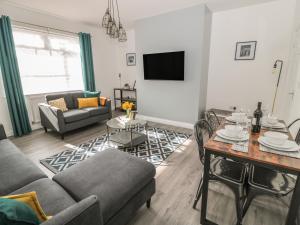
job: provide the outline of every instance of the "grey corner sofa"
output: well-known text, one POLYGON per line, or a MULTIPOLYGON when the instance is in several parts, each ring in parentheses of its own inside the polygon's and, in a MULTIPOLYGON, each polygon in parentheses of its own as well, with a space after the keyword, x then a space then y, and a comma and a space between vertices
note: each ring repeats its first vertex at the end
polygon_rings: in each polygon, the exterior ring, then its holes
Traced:
POLYGON ((19 150, 6 136, 2 125, 0 125, 0 196, 15 194, 19 194, 32 191, 36 192, 40 203, 46 214, 54 216, 49 220, 43 222, 42 225, 125 225, 133 217, 135 213, 143 204, 147 203, 147 207, 150 207, 150 200, 155 191, 155 169, 153 165, 145 161, 115 149, 106 150, 98 153, 88 159, 69 168, 50 179, 19 150))
POLYGON ((47 133, 47 129, 51 129, 61 134, 61 138, 63 139, 66 132, 73 130, 95 123, 108 119, 112 118, 111 104, 111 100, 108 99, 105 106, 93 107, 78 109, 78 103, 77 98, 84 98, 84 92, 80 91, 78 92, 72 92, 57 94, 45 95, 46 103, 40 103, 39 108, 41 120, 41 124, 47 133), (64 112, 55 107, 51 106, 47 103, 52 100, 58 99, 59 98, 64 98, 68 109, 68 111, 64 112))

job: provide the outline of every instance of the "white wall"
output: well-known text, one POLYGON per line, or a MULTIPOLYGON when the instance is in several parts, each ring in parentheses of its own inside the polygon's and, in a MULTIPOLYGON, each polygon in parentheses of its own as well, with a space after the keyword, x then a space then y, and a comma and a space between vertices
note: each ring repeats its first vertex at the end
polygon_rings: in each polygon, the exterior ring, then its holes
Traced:
MULTIPOLYGON (((113 87, 118 87, 119 84, 117 74, 118 73, 117 48, 119 48, 119 44, 116 40, 110 39, 100 27, 95 27, 67 20, 50 15, 42 14, 36 11, 20 8, 4 3, 0 3, 0 15, 8 15, 12 20, 16 20, 20 21, 44 26, 75 32, 84 32, 91 33, 92 37, 93 56, 94 62, 95 80, 97 89, 101 91, 103 95, 111 97, 113 96, 113 87)), ((0 82, 0 123, 4 123, 7 133, 11 135, 12 133, 12 129, 7 108, 6 100, 4 96, 3 87, 0 82)))
POLYGON ((188 124, 192 124, 198 119, 199 109, 205 109, 205 101, 200 101, 200 96, 206 95, 205 88, 200 88, 206 86, 205 82, 207 74, 205 74, 205 58, 205 35, 209 30, 210 24, 206 22, 208 10, 205 5, 200 5, 193 7, 184 9, 140 20, 135 23, 135 34, 137 54, 137 77, 138 99, 138 109, 140 114, 147 116, 170 120, 188 124), (185 81, 166 81, 144 80, 143 69, 143 54, 166 52, 172 51, 185 51, 185 81))
POLYGON ((119 44, 118 48, 116 48, 117 65, 117 69, 118 73, 121 73, 121 86, 122 86, 126 83, 128 83, 132 87, 136 79, 136 75, 137 71, 136 70, 136 66, 127 66, 126 55, 128 53, 134 53, 136 52, 135 39, 135 33, 134 29, 129 29, 131 30, 127 30, 127 42, 123 42, 119 44))
MULTIPOLYGON (((237 9, 214 13, 212 25, 210 57, 207 104, 207 108, 215 107, 213 108, 229 109, 230 106, 235 106, 247 109, 254 110, 258 101, 262 101, 264 106, 268 105, 271 109, 277 76, 272 74, 272 69, 275 59, 282 59, 287 66, 294 20, 295 0, 280 0, 271 2, 237 9), (245 61, 234 61, 236 41, 257 41, 256 55, 255 60, 245 61)), ((286 67, 284 67, 282 77, 282 84, 286 78, 286 67)), ((281 114, 279 106, 276 113, 281 114)))
POLYGON ((296 26, 299 31, 300 29, 300 0, 296 0, 296 10, 295 8, 296 12, 296 26))

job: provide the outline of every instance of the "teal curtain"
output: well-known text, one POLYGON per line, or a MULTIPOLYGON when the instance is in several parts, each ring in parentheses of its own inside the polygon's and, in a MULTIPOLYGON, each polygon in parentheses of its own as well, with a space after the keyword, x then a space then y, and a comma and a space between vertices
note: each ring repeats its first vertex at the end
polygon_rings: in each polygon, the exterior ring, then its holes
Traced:
POLYGON ((15 136, 21 136, 27 134, 31 132, 31 128, 25 103, 21 82, 17 59, 16 54, 12 31, 10 19, 6 16, 2 16, 0 19, 0 64, 4 86, 11 120, 15 136))
POLYGON ((80 47, 81 57, 82 71, 83 77, 84 89, 87 91, 94 91, 96 90, 95 85, 94 70, 93 63, 93 59, 91 41, 91 35, 89 34, 80 32, 79 35, 80 47))

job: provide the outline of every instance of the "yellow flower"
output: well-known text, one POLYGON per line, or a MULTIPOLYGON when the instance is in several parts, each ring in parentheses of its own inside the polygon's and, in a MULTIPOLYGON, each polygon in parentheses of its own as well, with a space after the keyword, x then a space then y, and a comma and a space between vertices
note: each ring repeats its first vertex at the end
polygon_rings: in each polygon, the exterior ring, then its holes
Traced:
POLYGON ((127 109, 132 110, 134 106, 135 105, 131 102, 129 102, 127 101, 122 104, 122 109, 125 110, 129 110, 127 109))

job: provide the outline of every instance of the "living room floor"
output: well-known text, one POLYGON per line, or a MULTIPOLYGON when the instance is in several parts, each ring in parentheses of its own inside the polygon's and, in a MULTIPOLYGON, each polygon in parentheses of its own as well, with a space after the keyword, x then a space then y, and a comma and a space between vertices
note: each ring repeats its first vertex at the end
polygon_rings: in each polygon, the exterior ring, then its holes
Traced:
MULTIPOLYGON (((194 197, 198 184, 202 169, 199 159, 195 139, 192 137, 166 160, 163 166, 157 168, 156 182, 156 193, 152 199, 151 208, 147 209, 145 206, 140 209, 129 225, 193 225, 200 224, 200 200, 196 211, 192 207, 194 197)), ((67 134, 64 140, 61 140, 59 135, 53 132, 45 133, 42 129, 34 131, 30 135, 19 138, 11 138, 14 143, 51 178, 54 174, 40 164, 39 160, 65 150, 67 144, 75 146, 79 144, 99 136, 106 132, 106 128, 105 123, 100 123, 67 134)), ((257 198, 250 207, 244 219, 243 224, 256 225, 279 225, 283 224, 287 213, 287 206, 289 199, 278 200, 265 196, 257 198)), ((208 218, 221 225, 226 225, 235 224, 235 207, 232 193, 226 186, 214 182, 210 184, 209 188, 208 211, 208 218)), ((150 123, 151 126, 164 128, 183 132, 192 133, 192 130, 156 123, 150 123)), ((115 112, 115 116, 120 115, 115 112)))

